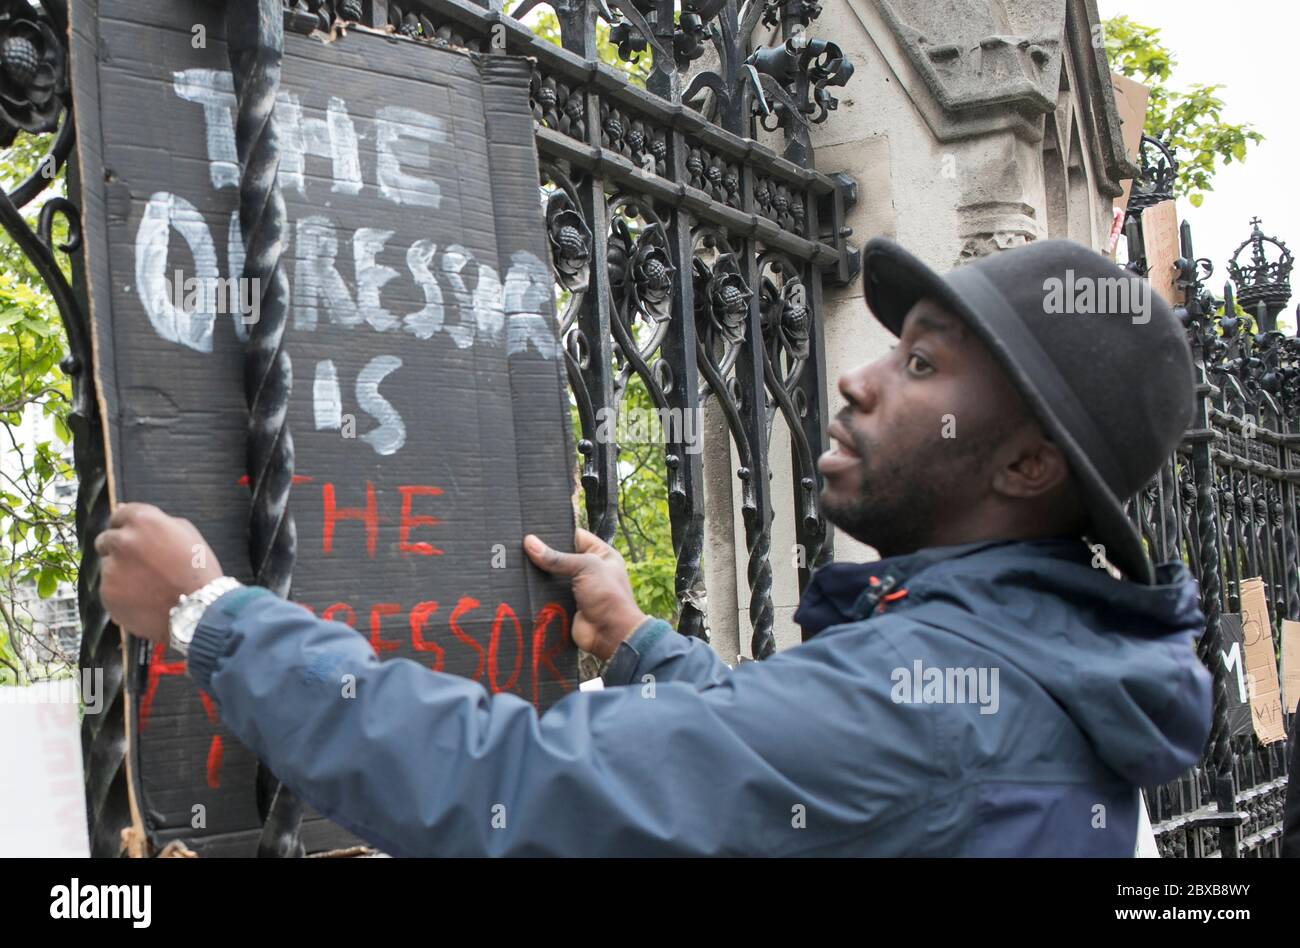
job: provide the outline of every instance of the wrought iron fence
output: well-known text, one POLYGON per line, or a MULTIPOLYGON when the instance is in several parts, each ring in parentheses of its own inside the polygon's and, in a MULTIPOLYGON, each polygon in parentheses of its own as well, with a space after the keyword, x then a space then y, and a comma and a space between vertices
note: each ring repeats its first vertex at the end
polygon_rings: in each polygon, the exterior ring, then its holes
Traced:
MULTIPOLYGON (((559 46, 542 39, 524 22, 538 0, 523 0, 507 13, 499 0, 282 0, 288 30, 337 30, 341 22, 398 33, 414 41, 529 56, 536 62, 531 93, 556 284, 564 301, 560 331, 582 434, 577 443, 588 523, 607 540, 618 526, 618 444, 597 434, 602 414, 618 408, 635 377, 658 408, 690 413, 706 399, 717 400, 736 451, 755 658, 773 652, 770 547, 774 502, 767 455, 777 414, 790 431, 797 541, 809 552, 799 580, 830 558, 829 533, 817 505, 815 458, 824 446, 825 364, 820 325, 823 280, 849 281, 858 269, 843 220, 856 195, 852 180, 813 171, 809 127, 827 118, 852 70, 835 44, 813 37, 820 4, 806 0, 551 0, 560 28, 559 46), (597 22, 604 22, 621 57, 647 60, 644 89, 599 60, 597 22), (771 44, 754 50, 751 38, 762 23, 778 31, 771 44), (781 136, 781 154, 761 143, 760 127, 781 136)), ((1202 765, 1146 797, 1163 855, 1276 855, 1287 768, 1282 746, 1231 735, 1226 717, 1228 678, 1219 657, 1222 614, 1239 610, 1242 579, 1263 576, 1273 620, 1300 619, 1300 560, 1296 505, 1300 340, 1276 331, 1276 318, 1289 297, 1290 253, 1275 264, 1263 260, 1263 232, 1251 234, 1252 263, 1231 269, 1237 297, 1254 317, 1239 317, 1226 290, 1227 309, 1204 288, 1213 266, 1195 255, 1185 226, 1179 272, 1184 318, 1200 372, 1196 422, 1183 444, 1130 510, 1156 557, 1186 559, 1199 579, 1208 623, 1198 649, 1215 674, 1215 728, 1202 765)), ((116 855, 129 818, 123 680, 141 651, 134 647, 124 663, 120 636, 101 606, 93 539, 109 517, 101 424, 95 403, 79 261, 79 190, 67 74, 67 0, 0 0, 0 146, 18 132, 55 133, 43 168, 0 198, 0 221, 51 289, 67 329, 79 495, 81 664, 105 670, 105 713, 85 716, 83 746, 93 852, 116 855), (33 228, 22 214, 67 164, 69 196, 47 199, 33 228), (56 247, 52 222, 60 214, 70 223, 68 240, 56 247), (57 263, 60 251, 74 255, 70 281, 57 263)), ((702 461, 679 429, 664 447, 681 632, 704 635, 700 600, 704 522, 702 461)), ((1172 198, 1172 158, 1157 162, 1149 142, 1127 225, 1133 268, 1144 269, 1139 209, 1172 198)), ((267 813, 267 838, 292 839, 297 816, 267 813)))
MULTIPOLYGON (((1212 732, 1201 764, 1172 783, 1146 790, 1147 803, 1160 854, 1179 857, 1280 856, 1283 808, 1288 787, 1286 741, 1262 745, 1253 733, 1236 734, 1228 718, 1230 691, 1241 687, 1225 661, 1224 614, 1241 612, 1242 581, 1259 576, 1264 581, 1275 658, 1280 647, 1282 619, 1300 619, 1300 554, 1297 526, 1297 452, 1300 447, 1300 338, 1278 331, 1278 317, 1289 300, 1293 257, 1283 242, 1266 237, 1255 218, 1252 232, 1234 253, 1222 299, 1215 299, 1205 284, 1214 274, 1213 262, 1195 255, 1190 227, 1183 223, 1176 281, 1184 297, 1176 311, 1185 324, 1198 372, 1195 421, 1175 454, 1129 509, 1157 561, 1184 559, 1199 580, 1207 627, 1198 644, 1198 652, 1214 676, 1214 715, 1212 732)), ((1142 178, 1135 182, 1126 222, 1131 270, 1147 274, 1141 219, 1141 210, 1172 199, 1177 163, 1165 144, 1147 137, 1142 144, 1142 178)), ((1283 712, 1284 727, 1290 734, 1293 716, 1283 712)))
MULTIPOLYGON (((330 33, 347 43, 347 30, 376 29, 417 42, 534 58, 531 98, 557 290, 564 301, 560 332, 581 430, 577 445, 588 523, 601 538, 612 539, 618 522, 619 445, 597 433, 603 417, 618 410, 635 376, 655 406, 685 416, 709 398, 719 403, 737 454, 754 657, 774 652, 769 551, 774 506, 767 451, 778 413, 790 431, 797 539, 809 553, 800 580, 831 557, 827 527, 818 509, 815 459, 824 446, 825 382, 820 323, 823 279, 849 281, 859 266, 843 220, 857 193, 851 179, 812 171, 810 127, 827 119, 853 69, 835 44, 812 36, 821 4, 806 0, 549 0, 559 24, 559 45, 542 38, 525 22, 540 0, 456 0, 226 0, 240 117, 243 203, 264 202, 267 177, 249 173, 277 158, 258 121, 274 101, 278 42, 253 22, 259 7, 281 10, 285 31, 330 33), (646 66, 644 89, 601 60, 597 24, 604 24, 619 56, 646 66), (771 43, 755 50, 752 39, 762 25, 775 31, 771 43)), ((94 397, 80 259, 79 200, 67 43, 68 0, 0 0, 0 144, 8 145, 19 131, 56 134, 41 170, 0 198, 0 221, 49 286, 67 329, 70 353, 63 367, 72 380, 80 567, 81 665, 104 669, 105 713, 86 716, 82 735, 93 853, 116 856, 130 817, 124 680, 144 668, 140 643, 123 646, 98 597, 99 565, 92 542, 109 518, 101 421, 94 397), (69 196, 46 199, 34 229, 22 215, 66 165, 69 196), (56 214, 68 219, 69 239, 55 247, 51 226, 56 214), (56 255, 72 254, 71 280, 64 277, 56 255)), ((704 524, 702 460, 681 428, 663 433, 680 631, 706 635, 701 603, 704 524)), ((293 562, 277 553, 292 525, 281 496, 268 494, 254 505, 250 555, 283 587, 293 562)), ((259 772, 264 853, 294 853, 301 807, 259 772)), ((272 380, 283 342, 273 325, 249 350, 272 380)), ((278 435, 267 444, 266 465, 292 464, 278 435)), ((256 234, 245 231, 249 259, 259 259, 256 234)))

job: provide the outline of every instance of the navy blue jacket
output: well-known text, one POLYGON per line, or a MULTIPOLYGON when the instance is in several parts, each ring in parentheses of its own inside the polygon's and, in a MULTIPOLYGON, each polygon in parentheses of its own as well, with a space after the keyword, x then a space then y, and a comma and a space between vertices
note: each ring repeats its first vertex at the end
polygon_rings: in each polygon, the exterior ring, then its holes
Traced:
POLYGON ((189 651, 190 674, 217 700, 224 723, 296 793, 339 824, 393 855, 1133 855, 1139 787, 1169 780, 1198 760, 1212 717, 1210 677, 1194 654, 1193 639, 1203 626, 1196 585, 1182 565, 1161 566, 1153 588, 1117 580, 1091 565, 1088 547, 1075 539, 938 547, 869 564, 831 564, 817 573, 795 617, 814 638, 767 659, 730 669, 709 646, 650 619, 619 649, 605 672, 606 689, 571 693, 540 717, 528 702, 402 658, 379 662, 363 635, 254 588, 229 592, 206 611, 189 651), (355 697, 344 697, 343 675, 355 675, 355 697))

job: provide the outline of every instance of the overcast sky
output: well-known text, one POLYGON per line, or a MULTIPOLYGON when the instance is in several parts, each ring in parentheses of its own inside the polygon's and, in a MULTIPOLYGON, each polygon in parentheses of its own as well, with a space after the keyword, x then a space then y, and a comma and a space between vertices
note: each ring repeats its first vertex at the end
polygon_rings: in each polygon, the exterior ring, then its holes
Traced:
MULTIPOLYGON (((1237 244, 1249 237, 1251 216, 1260 216, 1264 232, 1287 242, 1293 254, 1300 251, 1300 103, 1300 51, 1296 48, 1300 26, 1300 4, 1275 0, 1235 0, 1230 4, 1207 0, 1098 0, 1102 18, 1123 13, 1137 22, 1161 29, 1161 39, 1177 60, 1168 85, 1181 90, 1195 83, 1226 85, 1219 93, 1225 104, 1223 120, 1234 123, 1249 122, 1266 138, 1262 144, 1249 146, 1246 163, 1221 166, 1199 210, 1181 199, 1178 203, 1179 216, 1191 222, 1195 252, 1212 260, 1216 268, 1209 287, 1220 296, 1226 275, 1226 262, 1237 244)), ((1298 294, 1294 293, 1285 313, 1294 314, 1298 294)), ((1292 283, 1300 287, 1300 275, 1292 283)))

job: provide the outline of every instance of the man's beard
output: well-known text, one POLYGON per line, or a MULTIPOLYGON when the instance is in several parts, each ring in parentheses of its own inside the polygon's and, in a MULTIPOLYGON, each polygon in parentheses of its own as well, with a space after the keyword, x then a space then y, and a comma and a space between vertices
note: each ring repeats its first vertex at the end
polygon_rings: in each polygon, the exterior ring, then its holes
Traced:
POLYGON ((907 553, 926 545, 931 537, 941 498, 941 490, 932 468, 928 478, 924 473, 926 465, 905 462, 901 459, 888 460, 873 446, 864 444, 860 436, 853 432, 853 447, 860 457, 857 486, 853 496, 831 495, 824 490, 821 496, 823 512, 829 521, 855 539, 874 548, 883 556, 907 553))
POLYGON ((824 490, 821 496, 823 511, 828 520, 857 540, 875 548, 883 557, 902 554, 935 544, 950 513, 969 501, 971 479, 983 476, 994 446, 1013 428, 1010 421, 993 424, 962 439, 942 439, 911 445, 908 455, 868 441, 841 415, 840 422, 852 441, 852 447, 859 457, 858 482, 853 496, 845 498, 843 490, 833 497, 824 490))

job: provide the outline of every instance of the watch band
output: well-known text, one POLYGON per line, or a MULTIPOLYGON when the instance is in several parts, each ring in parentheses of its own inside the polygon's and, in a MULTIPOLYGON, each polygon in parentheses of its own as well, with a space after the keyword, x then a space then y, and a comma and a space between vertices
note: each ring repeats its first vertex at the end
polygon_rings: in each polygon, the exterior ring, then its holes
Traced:
POLYGON ((198 624, 207 608, 228 591, 244 586, 239 580, 229 576, 223 576, 211 581, 189 595, 182 596, 171 610, 169 616, 170 645, 182 655, 186 657, 198 624))

